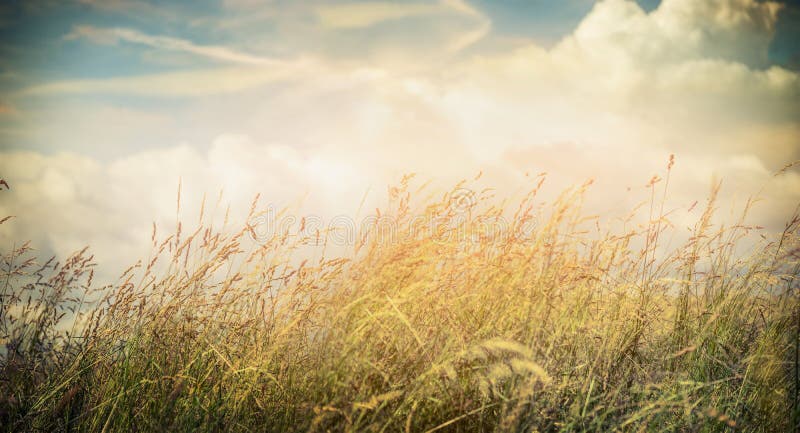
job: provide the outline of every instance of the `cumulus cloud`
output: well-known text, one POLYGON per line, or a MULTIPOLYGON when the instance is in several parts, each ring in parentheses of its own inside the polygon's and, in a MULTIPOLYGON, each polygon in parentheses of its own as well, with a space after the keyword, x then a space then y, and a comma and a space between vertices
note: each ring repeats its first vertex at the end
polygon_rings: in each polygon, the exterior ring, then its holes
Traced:
POLYGON ((0 195, 0 214, 17 216, 0 227, 0 238, 5 245, 21 239, 29 239, 45 252, 62 257, 89 244, 99 260, 107 266, 105 277, 110 277, 138 258, 147 257, 150 233, 153 221, 164 231, 173 229, 178 218, 190 224, 197 219, 203 195, 207 197, 206 214, 212 216, 218 195, 223 200, 216 213, 223 214, 227 205, 231 205, 231 219, 240 224, 256 193, 264 194, 263 205, 303 207, 299 199, 305 197, 318 204, 334 196, 340 201, 328 201, 328 209, 355 207, 354 198, 365 191, 357 191, 365 181, 350 175, 344 162, 319 155, 311 155, 286 145, 256 143, 246 136, 228 134, 217 137, 206 152, 184 144, 168 148, 145 151, 103 163, 88 157, 65 153, 50 155, 22 151, 1 153, 0 171, 13 187, 0 195), (181 214, 176 214, 178 184, 182 185, 181 214))
POLYGON ((583 21, 570 39, 574 45, 573 49, 580 49, 581 43, 589 43, 594 55, 608 54, 635 57, 639 62, 648 63, 693 59, 717 59, 741 62, 752 65, 765 65, 768 46, 773 36, 780 4, 773 2, 759 2, 752 0, 670 0, 662 2, 656 10, 648 14, 632 1, 622 0, 608 0, 597 3, 590 15, 583 21))
MULTIPOLYGON (((745 52, 726 59, 724 52, 735 52, 740 43, 739 27, 750 30, 754 39, 767 40, 772 36, 775 6, 753 1, 729 1, 688 14, 683 0, 666 1, 649 15, 631 1, 609 0, 598 4, 574 32, 549 51, 532 44, 510 53, 482 56, 461 66, 448 83, 444 103, 468 131, 465 137, 478 152, 498 155, 508 146, 541 143, 574 142, 597 145, 626 145, 633 148, 659 146, 679 151, 700 151, 731 153, 752 152, 774 164, 797 156, 797 121, 800 117, 800 82, 796 73, 777 67, 759 69, 745 63, 754 58, 745 52), (482 129, 486 116, 498 119, 502 124, 499 148, 481 145, 495 132, 482 129), (704 31, 717 25, 728 31, 717 32, 710 52, 703 39, 704 31)), ((767 45, 761 44, 761 54, 766 53, 767 45)))

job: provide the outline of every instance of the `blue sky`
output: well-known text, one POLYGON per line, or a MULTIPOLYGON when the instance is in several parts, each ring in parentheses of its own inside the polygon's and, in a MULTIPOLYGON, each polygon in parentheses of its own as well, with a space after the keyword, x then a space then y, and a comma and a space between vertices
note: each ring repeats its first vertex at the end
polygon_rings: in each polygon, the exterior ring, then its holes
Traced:
MULTIPOLYGON (((151 73, 167 69, 176 69, 203 66, 196 58, 190 63, 165 64, 148 60, 142 56, 145 47, 121 44, 104 46, 85 40, 63 40, 75 26, 118 27, 133 28, 145 33, 182 38, 201 44, 238 44, 243 38, 235 30, 218 28, 219 22, 249 13, 228 10, 220 3, 212 1, 182 2, 151 4, 128 2, 109 2, 110 6, 103 7, 77 2, 33 2, 11 1, 0 6, 0 48, 3 72, 20 76, 3 80, 3 90, 8 93, 15 88, 39 81, 72 78, 94 78, 151 73)), ((472 4, 492 19, 492 35, 528 38, 544 46, 551 46, 573 30, 594 5, 595 0, 574 0, 554 2, 547 0, 519 0, 499 1, 479 0, 472 4)), ((771 62, 794 68, 800 67, 796 62, 800 49, 800 6, 795 2, 786 2, 777 22, 777 30, 769 52, 771 62)), ((254 21, 246 30, 269 35, 277 24, 269 18, 254 21)), ((636 0, 646 11, 657 7, 659 0, 636 0)), ((274 1, 274 8, 286 7, 274 1)))
MULTIPOLYGON (((48 83, 69 80, 102 79, 215 68, 228 63, 217 58, 172 50, 160 50, 157 45, 105 36, 107 40, 101 41, 99 36, 75 36, 77 29, 87 27, 95 30, 126 29, 150 37, 166 37, 201 46, 217 46, 241 53, 278 59, 293 59, 304 55, 354 61, 366 64, 381 64, 383 51, 405 51, 402 62, 413 63, 417 46, 436 46, 453 17, 441 16, 419 28, 413 18, 386 19, 379 24, 328 32, 322 30, 314 8, 323 2, 262 1, 212 1, 153 3, 137 0, 118 0, 110 1, 80 0, 64 2, 39 0, 7 2, 0 6, 0 100, 4 111, 69 110, 80 104, 111 104, 128 108, 148 108, 155 112, 193 103, 183 98, 159 97, 103 92, 63 94, 51 98, 18 96, 26 89, 48 83)), ((548 49, 572 33, 595 5, 595 0, 548 1, 544 0, 519 0, 501 1, 476 0, 467 4, 489 22, 488 32, 477 42, 457 52, 460 57, 505 49, 529 42, 548 49)), ((799 69, 800 9, 797 2, 783 2, 767 51, 768 63, 751 65, 763 69, 772 65, 799 69)), ((43 151, 55 151, 63 147, 25 135, 24 126, 37 127, 35 120, 0 116, 0 146, 7 148, 31 148, 43 151)), ((123 154, 130 151, 130 145, 104 143, 96 153, 102 156, 123 154)), ((637 4, 647 12, 656 10, 660 0, 637 0, 637 4)), ((394 2, 409 5, 419 3, 394 2)), ((453 52, 441 57, 453 57, 453 52)))

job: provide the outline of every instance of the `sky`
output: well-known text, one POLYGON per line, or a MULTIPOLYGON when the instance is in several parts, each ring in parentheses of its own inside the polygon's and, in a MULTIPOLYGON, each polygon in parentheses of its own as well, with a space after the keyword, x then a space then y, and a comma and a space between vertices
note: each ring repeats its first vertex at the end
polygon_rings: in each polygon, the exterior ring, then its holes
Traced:
POLYGON ((552 191, 595 178, 589 211, 623 213, 646 196, 645 184, 655 174, 663 175, 670 154, 676 157, 668 199, 677 225, 690 225, 714 178, 723 180, 721 208, 735 207, 753 195, 763 199, 749 219, 769 230, 779 230, 800 201, 800 175, 796 167, 774 174, 800 156, 800 2, 741 0, 505 0, 383 1, 207 0, 169 3, 134 0, 5 1, 0 7, 0 175, 12 188, 0 192, 0 216, 16 216, 0 227, 2 248, 30 239, 41 252, 63 256, 88 244, 108 269, 123 268, 146 251, 153 221, 168 227, 176 218, 176 189, 180 180, 185 215, 195 215, 204 194, 215 197, 221 191, 234 209, 246 209, 257 192, 265 203, 294 206, 323 215, 355 214, 365 196, 370 206, 383 204, 386 188, 408 173, 444 186, 483 172, 481 184, 510 196, 533 186, 532 173, 547 172, 552 191))

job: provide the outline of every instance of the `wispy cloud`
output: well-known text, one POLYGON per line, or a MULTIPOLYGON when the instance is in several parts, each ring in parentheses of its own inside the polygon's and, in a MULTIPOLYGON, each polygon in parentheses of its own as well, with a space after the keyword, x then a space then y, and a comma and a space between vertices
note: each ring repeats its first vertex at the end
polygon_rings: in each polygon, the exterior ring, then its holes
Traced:
POLYGON ((281 63, 272 68, 247 67, 225 68, 153 74, 133 77, 124 77, 104 79, 88 79, 56 81, 27 88, 18 93, 18 97, 63 94, 77 94, 96 93, 118 95, 135 95, 155 97, 184 97, 201 96, 239 92, 273 82, 297 76, 297 74, 307 63, 299 62, 297 63, 281 63))
POLYGON ((115 44, 121 41, 149 46, 158 49, 176 51, 188 53, 222 62, 251 65, 279 66, 286 63, 272 58, 241 52, 224 46, 212 45, 198 45, 189 40, 165 36, 150 35, 133 29, 123 28, 100 28, 92 26, 77 26, 64 38, 69 39, 76 39, 85 38, 97 43, 115 44))
POLYGON ((329 30, 361 29, 376 26, 388 21, 422 17, 443 18, 449 16, 457 16, 469 19, 475 23, 466 29, 461 29, 453 34, 446 44, 448 51, 459 51, 471 45, 485 37, 491 28, 491 20, 481 12, 462 0, 441 0, 433 3, 357 2, 333 4, 325 4, 315 7, 314 12, 320 25, 329 30))
POLYGON ((477 24, 475 28, 459 34, 453 37, 449 45, 450 50, 456 52, 466 48, 478 42, 488 35, 491 29, 491 20, 476 9, 463 0, 443 0, 443 4, 455 11, 467 16, 471 17, 476 20, 477 24))
POLYGON ((315 12, 319 21, 323 26, 334 29, 359 28, 369 27, 385 21, 410 17, 448 12, 448 8, 441 4, 421 3, 404 3, 375 2, 367 3, 324 4, 318 7, 315 12))

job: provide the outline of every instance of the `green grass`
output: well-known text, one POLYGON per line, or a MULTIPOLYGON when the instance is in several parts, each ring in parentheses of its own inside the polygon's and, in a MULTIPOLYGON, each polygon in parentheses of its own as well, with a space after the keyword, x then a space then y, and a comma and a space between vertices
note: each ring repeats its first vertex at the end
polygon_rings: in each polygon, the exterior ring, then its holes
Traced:
POLYGON ((93 263, 85 250, 60 263, 38 264, 28 245, 5 252, 1 265, 3 357, 0 378, 0 424, 5 431, 424 431, 571 432, 642 431, 719 432, 725 431, 786 432, 798 429, 798 320, 799 220, 795 215, 782 234, 755 242, 757 231, 740 221, 725 227, 714 225, 715 189, 689 240, 665 252, 662 239, 686 228, 672 226, 653 185, 649 222, 638 225, 583 216, 580 205, 587 186, 570 190, 545 207, 533 192, 513 206, 482 199, 462 221, 447 193, 441 200, 416 203, 405 178, 382 215, 391 216, 398 229, 392 242, 364 236, 347 255, 301 261, 307 239, 280 236, 254 248, 247 238, 250 229, 229 230, 202 221, 195 231, 154 240, 154 255, 132 267, 111 287, 93 287, 93 263), (527 237, 486 237, 467 243, 445 236, 455 228, 482 231, 486 222, 503 214, 519 227, 536 219, 536 229, 527 237), (734 252, 741 241, 758 244, 747 254, 734 252))

